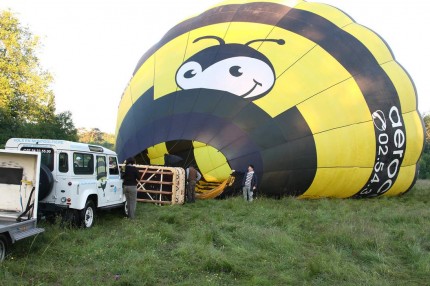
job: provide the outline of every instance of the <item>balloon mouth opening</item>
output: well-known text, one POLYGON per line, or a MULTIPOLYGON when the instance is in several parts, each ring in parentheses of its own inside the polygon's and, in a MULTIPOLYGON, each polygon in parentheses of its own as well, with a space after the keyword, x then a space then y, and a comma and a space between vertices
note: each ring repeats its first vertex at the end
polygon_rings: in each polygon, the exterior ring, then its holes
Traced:
POLYGON ((225 155, 219 150, 209 144, 197 141, 187 140, 173 140, 175 141, 164 142, 156 144, 142 151, 136 158, 141 164, 158 165, 173 167, 181 167, 185 169, 192 165, 202 174, 202 182, 209 183, 207 185, 223 183, 231 174, 233 172, 229 164, 225 155))
POLYGON ((136 161, 141 161, 138 163, 149 165, 156 165, 174 167, 181 167, 185 169, 192 165, 201 173, 202 178, 196 186, 196 197, 202 199, 210 199, 219 196, 224 190, 233 171, 230 166, 224 154, 219 150, 208 144, 202 142, 189 140, 175 140, 154 145, 146 149, 136 156, 136 161))

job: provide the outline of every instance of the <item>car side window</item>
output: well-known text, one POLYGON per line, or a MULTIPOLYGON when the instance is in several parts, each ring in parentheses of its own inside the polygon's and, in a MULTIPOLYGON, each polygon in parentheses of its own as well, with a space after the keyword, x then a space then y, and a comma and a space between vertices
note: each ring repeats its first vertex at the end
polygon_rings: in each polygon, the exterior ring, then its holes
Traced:
POLYGON ((73 169, 75 174, 83 174, 90 175, 94 173, 94 169, 93 156, 92 154, 79 153, 75 152, 74 154, 73 152, 73 169))
POLYGON ((68 154, 63 152, 59 154, 59 163, 58 168, 59 172, 63 173, 67 173, 69 169, 68 164, 68 154))
POLYGON ((97 178, 98 180, 104 178, 106 178, 107 174, 106 163, 106 157, 104 156, 97 156, 97 166, 96 164, 97 178))
POLYGON ((109 159, 109 174, 112 175, 118 175, 119 173, 119 171, 117 159, 118 158, 110 156, 109 159))

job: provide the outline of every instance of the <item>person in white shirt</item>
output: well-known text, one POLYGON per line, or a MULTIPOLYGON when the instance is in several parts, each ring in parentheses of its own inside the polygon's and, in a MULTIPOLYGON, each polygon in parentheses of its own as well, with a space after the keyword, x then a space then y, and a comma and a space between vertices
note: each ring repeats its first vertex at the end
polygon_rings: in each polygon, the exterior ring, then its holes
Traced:
POLYGON ((254 171, 254 166, 250 164, 248 167, 248 169, 243 178, 242 181, 243 196, 246 201, 251 202, 252 202, 253 198, 253 193, 256 189, 257 183, 257 177, 254 171))

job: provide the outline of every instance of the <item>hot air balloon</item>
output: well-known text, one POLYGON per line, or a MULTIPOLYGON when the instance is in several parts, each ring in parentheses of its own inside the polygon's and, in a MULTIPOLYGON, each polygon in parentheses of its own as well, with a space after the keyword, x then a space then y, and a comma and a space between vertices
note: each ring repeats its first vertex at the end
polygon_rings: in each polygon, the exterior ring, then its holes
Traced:
POLYGON ((268 195, 285 195, 306 198, 330 197, 355 198, 399 195, 409 190, 416 180, 417 163, 422 152, 424 141, 422 120, 417 110, 417 98, 412 80, 394 57, 387 45, 376 33, 354 22, 348 15, 329 5, 296 0, 274 1, 225 1, 175 26, 138 61, 132 77, 122 96, 118 110, 116 147, 120 158, 134 156, 139 162, 163 165, 166 153, 182 157, 182 164, 196 163, 206 182, 214 184, 225 183, 233 170, 245 170, 248 164, 253 164, 259 178, 259 191, 268 195))

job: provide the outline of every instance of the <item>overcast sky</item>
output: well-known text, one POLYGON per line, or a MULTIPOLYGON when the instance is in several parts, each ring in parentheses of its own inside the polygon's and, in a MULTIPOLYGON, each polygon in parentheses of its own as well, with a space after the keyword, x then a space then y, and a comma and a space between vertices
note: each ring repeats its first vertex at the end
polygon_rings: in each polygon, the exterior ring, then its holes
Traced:
MULTIPOLYGON (((117 108, 123 91, 131 77, 139 58, 171 28, 184 19, 202 12, 219 1, 215 0, 157 0, 153 1, 143 0, 0 0, 0 9, 10 9, 32 33, 41 37, 42 46, 40 57, 42 66, 53 74, 55 81, 52 87, 55 93, 58 112, 71 110, 76 127, 99 128, 105 132, 113 133, 116 126, 117 108)), ((429 76, 430 62, 426 45, 430 26, 430 18, 427 14, 430 9, 430 1, 422 0, 397 1, 383 0, 322 0, 308 2, 319 2, 329 4, 342 10, 359 23, 375 31, 387 42, 394 54, 396 59, 407 71, 414 81, 419 96, 419 111, 430 112, 430 91, 429 76)))

